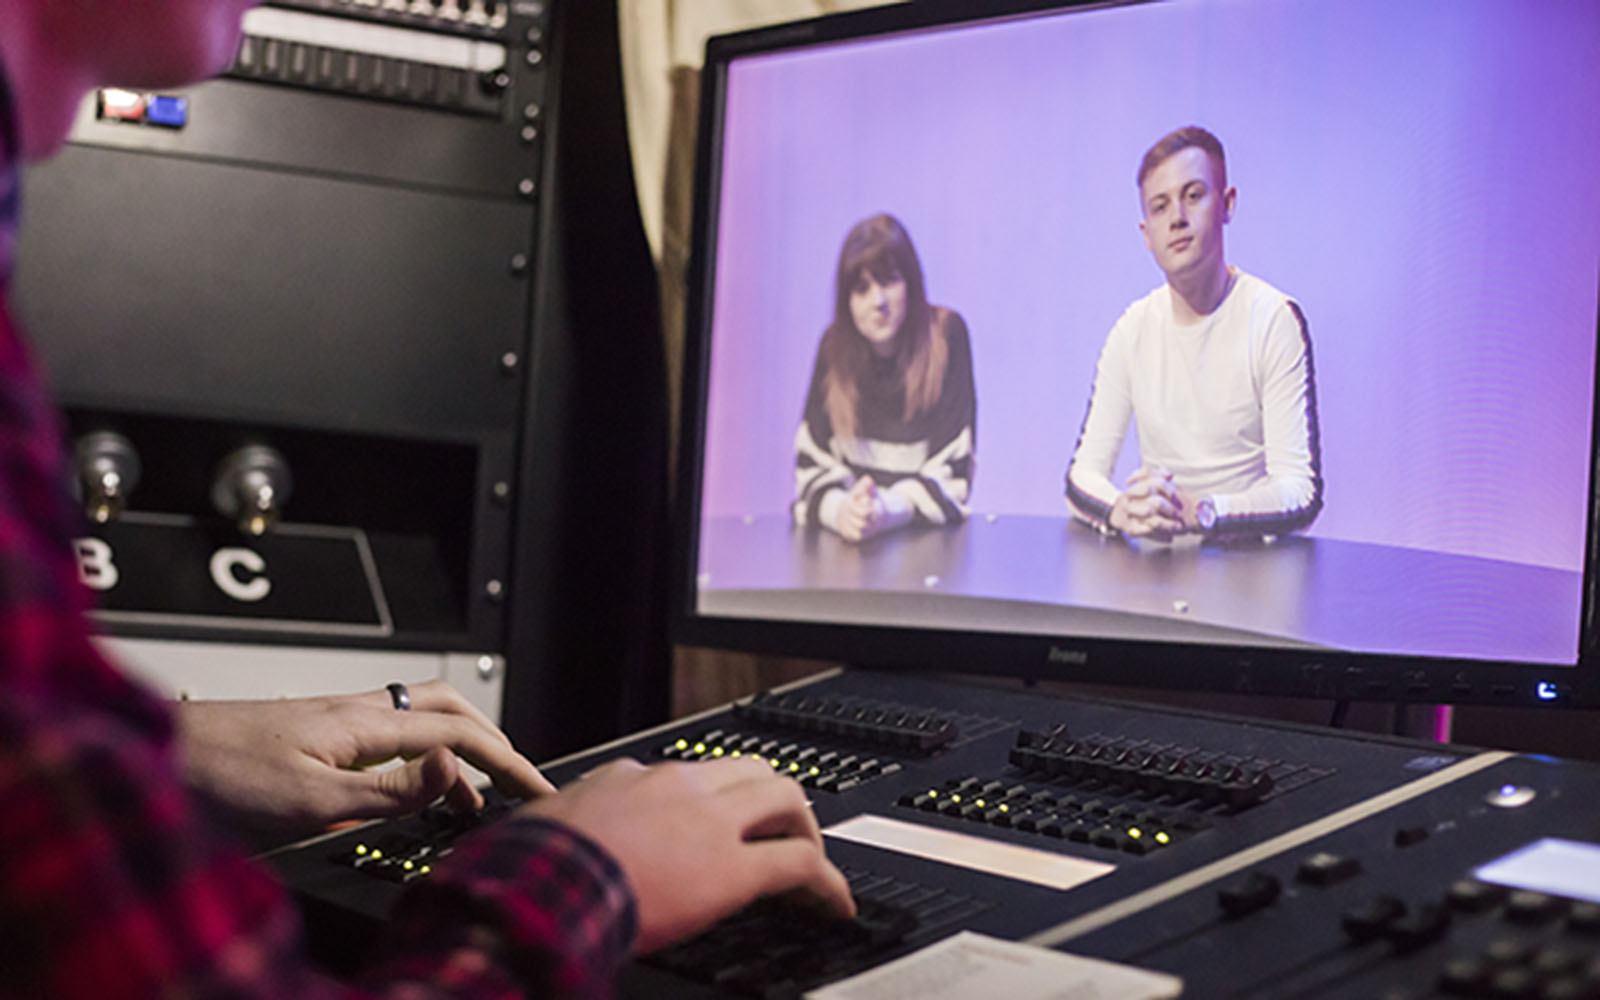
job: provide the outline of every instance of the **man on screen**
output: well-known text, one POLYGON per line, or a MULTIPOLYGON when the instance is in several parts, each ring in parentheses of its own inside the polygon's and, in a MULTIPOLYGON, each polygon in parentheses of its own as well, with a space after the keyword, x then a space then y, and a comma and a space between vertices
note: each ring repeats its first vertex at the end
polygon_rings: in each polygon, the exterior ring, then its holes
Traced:
POLYGON ((1163 136, 1144 156, 1137 174, 1143 239, 1167 278, 1163 285, 1131 305, 1114 324, 1102 350, 1085 419, 1066 476, 1066 498, 1072 513, 1105 531, 1163 540, 1187 533, 1209 537, 1274 535, 1305 528, 1323 505, 1314 369, 1308 327, 1297 303, 1267 283, 1225 263, 1223 233, 1236 205, 1236 190, 1228 186, 1222 144, 1207 130, 1192 125, 1163 136), (1131 418, 1137 421, 1141 464, 1119 490, 1111 478, 1131 418))

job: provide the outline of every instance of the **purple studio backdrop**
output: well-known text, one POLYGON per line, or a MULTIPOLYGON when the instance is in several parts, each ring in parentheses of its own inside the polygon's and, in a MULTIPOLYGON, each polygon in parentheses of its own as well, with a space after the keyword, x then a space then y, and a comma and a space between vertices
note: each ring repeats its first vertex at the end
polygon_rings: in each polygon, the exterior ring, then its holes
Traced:
MULTIPOLYGON (((793 441, 818 340, 831 315, 833 270, 845 231, 863 217, 886 210, 905 222, 924 264, 930 300, 960 311, 971 329, 978 400, 978 468, 971 502, 979 513, 1065 516, 1062 485, 1103 338, 1123 308, 1164 280, 1139 237, 1135 169, 1146 147, 1175 126, 1200 123, 1222 139, 1239 204, 1226 234, 1228 260, 1296 297, 1310 322, 1317 376, 1327 505, 1310 534, 1582 570, 1589 482, 1600 230, 1600 115, 1600 6, 1563 0, 1226 0, 1089 10, 741 60, 731 68, 722 158, 703 516, 783 514, 792 495, 793 441)), ((1123 473, 1133 466, 1135 435, 1130 432, 1123 473)))

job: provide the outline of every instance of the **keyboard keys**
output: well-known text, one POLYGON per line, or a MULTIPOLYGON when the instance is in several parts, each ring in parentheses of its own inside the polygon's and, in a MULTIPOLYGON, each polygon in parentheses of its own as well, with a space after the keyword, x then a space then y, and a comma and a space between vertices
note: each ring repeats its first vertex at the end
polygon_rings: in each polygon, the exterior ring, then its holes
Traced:
POLYGON ((693 939, 644 958, 643 962, 736 995, 752 997, 796 997, 808 990, 876 964, 890 954, 948 932, 957 923, 988 906, 961 895, 876 874, 844 870, 859 909, 855 918, 843 921, 790 902, 775 900, 760 901, 693 939))

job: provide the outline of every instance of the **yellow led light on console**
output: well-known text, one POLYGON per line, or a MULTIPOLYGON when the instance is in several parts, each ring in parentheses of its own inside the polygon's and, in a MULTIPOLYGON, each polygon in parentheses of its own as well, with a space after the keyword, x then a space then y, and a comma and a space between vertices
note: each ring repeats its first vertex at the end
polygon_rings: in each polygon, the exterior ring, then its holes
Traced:
POLYGON ((674 744, 675 748, 680 750, 687 749, 688 745, 689 745, 686 739, 679 739, 674 744))
POLYGON ((354 849, 355 853, 358 855, 365 855, 368 851, 368 847, 364 844, 357 844, 354 849))
POLYGON ((1156 832, 1154 839, 1159 843, 1164 845, 1170 842, 1170 836, 1164 831, 1156 832))
POLYGON ((1141 838, 1143 835, 1142 831, 1136 827, 1127 829, 1127 835, 1132 838, 1137 839, 1141 838))
POLYGON ((718 746, 712 749, 712 755, 715 757, 720 757, 724 755, 725 751, 723 747, 718 746))
POLYGON ((693 750, 694 753, 699 754, 704 753, 706 749, 706 745, 702 742, 699 742, 694 745, 693 750))

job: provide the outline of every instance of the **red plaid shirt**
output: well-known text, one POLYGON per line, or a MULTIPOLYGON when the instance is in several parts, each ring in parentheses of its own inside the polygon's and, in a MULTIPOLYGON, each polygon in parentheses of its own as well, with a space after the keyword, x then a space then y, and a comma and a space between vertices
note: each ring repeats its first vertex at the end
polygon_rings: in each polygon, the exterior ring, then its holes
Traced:
POLYGON ((464 845, 404 899, 391 925, 386 956, 355 989, 322 976, 306 960, 297 912, 269 872, 204 824, 179 782, 172 721, 164 704, 109 665, 89 642, 84 615, 88 602, 68 546, 78 523, 62 488, 57 421, 4 305, 5 268, 17 198, 5 89, 0 76, 0 311, 0 997, 41 998, 391 998, 591 997, 607 995, 636 930, 634 901, 614 861, 588 840, 557 824, 530 819, 504 821, 464 845))

